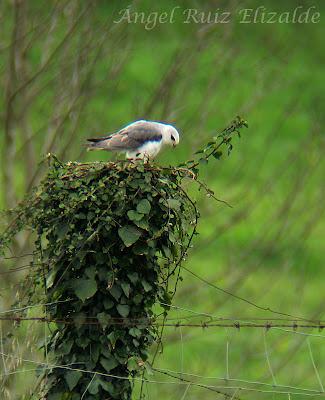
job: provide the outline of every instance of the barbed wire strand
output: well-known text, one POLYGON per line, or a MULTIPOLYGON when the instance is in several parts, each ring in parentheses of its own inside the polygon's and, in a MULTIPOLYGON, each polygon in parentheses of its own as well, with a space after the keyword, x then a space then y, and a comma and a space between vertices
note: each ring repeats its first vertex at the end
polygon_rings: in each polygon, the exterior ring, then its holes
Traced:
MULTIPOLYGON (((308 336, 313 336, 325 339, 325 335, 317 335, 304 332, 297 332, 296 330, 300 328, 311 329, 317 329, 324 330, 325 325, 314 324, 284 323, 257 323, 245 322, 223 323, 206 322, 196 323, 180 323, 158 322, 147 320, 122 318, 111 319, 109 322, 111 325, 130 326, 138 325, 149 326, 180 328, 184 327, 205 329, 210 328, 233 328, 239 331, 243 328, 260 328, 266 330, 285 328, 291 328, 292 331, 282 329, 289 333, 296 333, 308 336)), ((29 317, 12 316, 8 317, 0 317, 0 321, 9 321, 20 322, 29 321, 49 323, 70 324, 75 324, 76 322, 81 325, 96 325, 100 326, 101 324, 96 317, 91 318, 85 321, 77 318, 63 319, 62 320, 43 317, 29 317)))
MULTIPOLYGON (((95 374, 101 376, 118 379, 124 380, 128 380, 131 378, 124 376, 120 376, 112 374, 105 373, 78 368, 74 368, 64 365, 54 365, 27 359, 0 352, 2 355, 13 358, 22 362, 27 362, 39 365, 41 365, 47 369, 51 369, 56 368, 85 373, 93 375, 95 374)), ((230 398, 230 395, 219 390, 223 389, 227 389, 229 388, 224 386, 206 385, 194 382, 187 382, 179 378, 174 378, 179 380, 181 382, 167 381, 157 381, 145 379, 143 380, 147 383, 167 385, 173 384, 172 385, 186 384, 191 383, 191 385, 199 387, 204 388, 211 391, 216 392, 230 398)), ((144 379, 137 377, 132 378, 136 381, 141 381, 144 379)), ((1 377, 5 375, 0 375, 1 377)))
MULTIPOLYGON (((159 381, 135 377, 135 381, 141 381, 143 380, 148 383, 157 384, 175 385, 176 384, 190 385, 214 391, 231 399, 231 395, 219 391, 222 390, 235 390, 256 392, 265 393, 288 394, 294 395, 317 396, 325 396, 324 392, 314 390, 280 385, 276 386, 283 390, 266 390, 254 388, 250 388, 242 386, 208 385, 187 380, 174 375, 177 372, 169 372, 169 370, 164 370, 153 367, 153 371, 166 375, 178 380, 178 382, 170 381, 159 381), (292 391, 288 390, 292 388, 292 391), (285 387, 287 390, 284 390, 285 387)), ((66 365, 54 365, 27 359, 0 352, 2 356, 15 359, 21 362, 25 362, 40 365, 47 369, 58 368, 85 373, 119 379, 128 380, 128 377, 94 371, 78 368, 73 368, 69 366, 72 364, 66 365)), ((255 384, 257 382, 232 379, 229 379, 229 381, 245 382, 251 384, 255 384)), ((183 375, 187 375, 195 377, 201 377, 198 375, 182 373, 183 375)), ((212 377, 208 379, 218 379, 227 380, 224 378, 220 378, 212 377)), ((31 370, 22 370, 19 372, 26 372, 31 370)), ((274 385, 269 385, 265 383, 267 385, 274 388, 274 385)), ((6 376, 3 373, 1 377, 6 376)), ((16 374, 19 371, 15 371, 16 374)))
MULTIPOLYGON (((201 387, 222 389, 235 390, 237 389, 242 391, 255 392, 263 393, 278 394, 285 394, 309 396, 324 396, 325 398, 325 393, 319 391, 315 392, 311 391, 313 393, 289 392, 291 391, 279 390, 267 390, 254 388, 250 388, 242 386, 233 386, 211 385, 205 385, 199 384, 195 382, 187 382, 194 386, 198 386, 201 387)), ((184 382, 184 378, 180 378, 170 373, 154 368, 153 370, 155 371, 179 380, 184 382)))
POLYGON ((193 272, 183 265, 180 267, 196 278, 202 282, 218 291, 228 295, 236 299, 246 303, 258 309, 280 315, 292 318, 296 320, 306 321, 307 322, 311 322, 310 320, 303 317, 297 316, 279 311, 273 309, 269 307, 265 307, 257 304, 252 301, 245 298, 232 293, 208 281, 202 277, 193 272))
MULTIPOLYGON (((308 389, 295 386, 287 385, 278 385, 280 384, 275 385, 272 383, 263 382, 259 381, 251 380, 247 380, 234 378, 230 378, 213 376, 205 376, 197 374, 184 372, 182 374, 185 376, 197 378, 202 379, 212 380, 225 381, 242 383, 246 384, 264 386, 269 387, 273 387, 275 386, 281 389, 286 389, 311 392, 316 393, 320 393, 320 391, 316 389, 308 389)), ((158 370, 167 372, 178 375, 182 373, 180 372, 167 369, 163 369, 161 368, 158 370)))
POLYGON ((7 310, 0 311, 0 314, 4 314, 18 312, 27 310, 33 308, 49 306, 57 304, 64 303, 71 301, 71 299, 66 299, 68 300, 59 300, 54 302, 46 303, 42 303, 34 305, 26 306, 19 308, 15 308, 7 310))

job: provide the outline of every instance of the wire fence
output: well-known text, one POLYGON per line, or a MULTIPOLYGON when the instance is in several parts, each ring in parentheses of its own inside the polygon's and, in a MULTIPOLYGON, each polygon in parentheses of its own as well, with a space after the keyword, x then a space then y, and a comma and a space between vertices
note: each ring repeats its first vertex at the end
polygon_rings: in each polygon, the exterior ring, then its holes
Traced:
MULTIPOLYGON (((325 326, 325 321, 310 318, 291 314, 259 304, 229 291, 204 278, 183 265, 183 270, 194 278, 197 282, 239 302, 247 305, 251 309, 262 311, 266 316, 252 316, 248 315, 222 316, 172 304, 160 303, 160 307, 169 306, 171 315, 175 311, 175 316, 142 319, 132 318, 111 318, 107 321, 110 325, 131 326, 153 326, 161 328, 161 336, 168 328, 179 332, 179 340, 181 344, 182 371, 154 367, 158 351, 154 356, 150 366, 151 375, 144 371, 141 376, 134 377, 133 381, 141 387, 141 399, 144 386, 153 386, 158 388, 162 386, 184 388, 181 399, 186 399, 193 390, 205 391, 229 399, 239 399, 254 395, 285 396, 290 400, 294 395, 300 398, 325 397, 325 392, 322 380, 322 375, 316 362, 310 341, 312 339, 325 339, 325 334, 321 334, 325 326), (212 330, 224 330, 233 329, 237 332, 243 332, 247 330, 263 330, 263 357, 271 382, 252 379, 244 379, 233 377, 229 373, 231 341, 226 337, 225 377, 200 374, 184 370, 184 330, 199 329, 204 332, 212 330), (279 384, 277 377, 277 372, 273 365, 273 353, 269 347, 268 331, 277 331, 283 334, 299 335, 302 341, 306 341, 309 357, 317 387, 309 387, 287 384, 279 384)), ((46 313, 51 307, 59 304, 63 301, 34 304, 26 306, 0 310, 0 355, 3 371, 0 375, 1 380, 20 374, 34 373, 41 368, 45 370, 56 368, 67 369, 89 375, 89 387, 96 376, 102 376, 121 379, 130 379, 125 377, 84 369, 77 365, 51 365, 46 354, 46 360, 36 360, 13 354, 4 351, 4 336, 2 325, 5 321, 18 324, 25 323, 45 323, 44 330, 44 340, 46 341, 47 330, 50 323, 65 324, 100 325, 100 321, 94 316, 87 316, 82 319, 78 319, 71 317, 58 320, 49 318, 46 313), (26 312, 40 309, 42 314, 29 316, 26 312), (21 368, 21 365, 35 364, 35 368, 21 368)), ((39 266, 36 262, 0 271, 1 275, 21 272, 39 266)), ((22 256, 5 257, 9 261, 16 261, 22 258, 31 257, 35 254, 26 254, 22 256)), ((158 338, 157 350, 163 339, 158 338)), ((146 397, 150 399, 149 389, 146 397)))

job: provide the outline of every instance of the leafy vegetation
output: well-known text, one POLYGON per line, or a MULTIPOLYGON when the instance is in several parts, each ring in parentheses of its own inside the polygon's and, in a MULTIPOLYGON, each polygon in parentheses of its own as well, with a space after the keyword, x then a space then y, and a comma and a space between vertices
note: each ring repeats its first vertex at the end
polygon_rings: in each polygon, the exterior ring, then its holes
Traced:
MULTIPOLYGON (((36 293, 31 292, 27 299, 27 304, 32 300, 51 305, 46 308, 46 318, 54 325, 49 339, 44 343, 45 351, 51 358, 50 365, 56 366, 73 364, 74 370, 44 366, 42 397, 51 400, 61 399, 78 400, 83 393, 89 393, 86 398, 90 400, 106 398, 127 400, 131 398, 132 388, 130 378, 148 366, 149 347, 158 339, 159 329, 153 324, 158 317, 153 308, 158 301, 165 317, 176 291, 181 264, 196 232, 198 212, 194 203, 182 186, 182 181, 190 175, 195 181, 199 163, 187 162, 188 168, 163 168, 150 163, 124 161, 112 163, 61 163, 54 155, 47 176, 31 196, 11 213, 17 216, 1 240, 8 245, 11 238, 26 226, 37 233, 33 262, 39 266, 33 276, 38 285, 36 293), (40 287, 45 291, 39 297, 40 287), (89 372, 93 379, 89 382, 89 372)), ((206 154, 205 161, 225 144, 230 152, 232 136, 246 123, 239 117, 198 154, 206 154)))

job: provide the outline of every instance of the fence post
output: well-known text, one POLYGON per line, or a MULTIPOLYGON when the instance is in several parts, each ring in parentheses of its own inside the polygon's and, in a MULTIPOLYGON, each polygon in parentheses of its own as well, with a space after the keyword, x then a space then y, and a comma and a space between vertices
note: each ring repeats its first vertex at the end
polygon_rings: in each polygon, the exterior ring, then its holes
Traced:
POLYGON ((118 163, 100 164, 63 164, 55 160, 37 195, 35 206, 38 210, 33 219, 33 224, 38 234, 36 241, 38 261, 46 272, 46 303, 54 303, 46 309, 46 318, 53 321, 53 330, 46 344, 50 367, 44 369, 44 398, 49 400, 66 399, 73 400, 130 399, 132 391, 132 378, 147 366, 148 352, 157 335, 156 316, 152 307, 159 302, 166 313, 173 293, 169 284, 186 252, 196 224, 196 208, 180 185, 179 175, 172 169, 163 169, 147 164, 118 163))

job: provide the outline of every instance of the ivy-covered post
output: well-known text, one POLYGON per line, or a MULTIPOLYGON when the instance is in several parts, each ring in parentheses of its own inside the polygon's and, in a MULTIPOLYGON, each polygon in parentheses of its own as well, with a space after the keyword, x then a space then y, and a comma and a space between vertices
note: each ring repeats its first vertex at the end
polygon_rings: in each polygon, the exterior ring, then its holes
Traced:
POLYGON ((40 398, 48 400, 107 400, 112 399, 131 400, 133 377, 140 371, 150 367, 147 361, 149 348, 157 338, 158 332, 157 316, 154 307, 158 302, 166 315, 176 288, 179 268, 195 233, 198 215, 196 206, 182 186, 183 179, 189 178, 213 195, 197 177, 199 164, 213 157, 219 159, 221 146, 225 144, 230 152, 232 135, 247 123, 238 117, 234 122, 204 148, 197 152, 196 158, 178 167, 163 168, 153 164, 121 162, 79 164, 75 163, 64 164, 53 157, 46 177, 31 197, 25 200, 14 212, 15 220, 1 237, 2 248, 8 244, 15 233, 27 226, 36 233, 34 265, 38 265, 35 280, 39 284, 33 298, 41 298, 47 305, 43 321, 49 323, 50 336, 44 345, 47 358, 43 370, 43 384, 40 398))
POLYGON ((47 318, 57 323, 47 344, 47 352, 53 357, 52 364, 58 366, 73 365, 73 369, 53 368, 46 372, 44 398, 49 400, 64 399, 78 400, 84 392, 84 400, 115 399, 131 399, 132 376, 146 365, 149 348, 156 338, 157 331, 153 306, 158 300, 162 304, 169 304, 170 290, 168 283, 188 244, 191 233, 195 227, 196 211, 187 195, 179 186, 177 172, 152 167, 148 164, 117 163, 85 165, 72 163, 64 164, 54 161, 37 197, 39 211, 33 222, 38 233, 36 245, 39 256, 38 260, 46 271, 46 302, 55 304, 47 308, 47 318))

